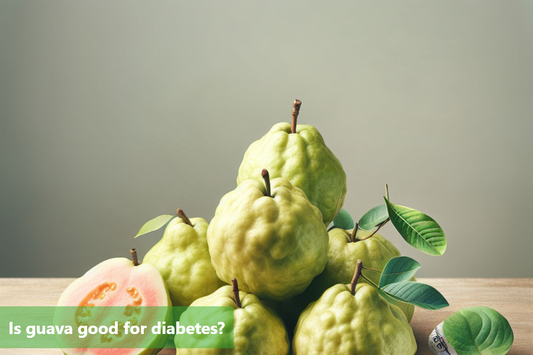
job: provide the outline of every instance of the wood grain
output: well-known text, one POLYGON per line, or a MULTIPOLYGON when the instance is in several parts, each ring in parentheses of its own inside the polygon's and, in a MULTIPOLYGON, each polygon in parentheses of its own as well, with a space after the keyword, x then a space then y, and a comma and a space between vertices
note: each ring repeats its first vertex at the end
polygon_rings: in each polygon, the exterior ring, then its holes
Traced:
MULTIPOLYGON (((417 355, 432 355, 427 344, 427 339, 433 328, 448 316, 462 308, 473 306, 487 306, 495 309, 508 319, 514 332, 515 341, 508 355, 529 355, 533 353, 533 279, 453 279, 421 278, 420 282, 427 283, 438 289, 450 303, 449 307, 436 311, 430 311, 417 308, 411 323, 418 343, 417 355)), ((0 279, 0 306, 52 306, 56 304, 61 292, 75 279, 0 279)), ((36 354, 53 355, 61 355, 61 351, 57 349, 1 349, 0 354, 5 355, 32 355, 36 354)), ((171 349, 160 352, 160 355, 168 355, 176 353, 171 349)))

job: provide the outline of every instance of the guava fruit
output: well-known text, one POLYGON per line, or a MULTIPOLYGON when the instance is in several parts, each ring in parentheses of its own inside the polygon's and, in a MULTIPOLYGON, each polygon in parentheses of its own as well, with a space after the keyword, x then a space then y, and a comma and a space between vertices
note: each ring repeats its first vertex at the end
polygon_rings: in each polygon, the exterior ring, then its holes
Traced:
POLYGON ((189 220, 182 210, 178 209, 178 216, 169 222, 160 241, 146 253, 143 262, 154 265, 160 272, 167 285, 172 302, 174 306, 189 306, 194 300, 210 294, 225 284, 217 276, 211 262, 207 244, 206 235, 208 224, 203 218, 193 218, 189 220))
POLYGON ((328 236, 319 210, 309 202, 304 192, 283 178, 276 178, 264 183, 254 180, 243 181, 236 189, 228 193, 221 199, 207 232, 207 239, 212 262, 219 278, 229 283, 232 278, 237 278, 243 291, 255 294, 261 299, 282 300, 300 293, 307 287, 314 277, 321 273, 326 265, 328 236))
POLYGON ((260 181, 259 172, 264 168, 268 169, 271 179, 282 177, 288 180, 295 186, 303 190, 311 203, 319 208, 322 214, 324 225, 329 225, 343 205, 347 190, 346 175, 340 162, 326 145, 323 138, 317 129, 311 125, 295 124, 295 116, 293 112, 293 125, 284 122, 275 124, 265 136, 251 144, 245 153, 238 172, 237 185, 249 179, 254 179, 260 181))
MULTIPOLYGON (((384 267, 390 259, 401 255, 398 249, 388 240, 376 232, 372 237, 366 239, 372 233, 359 229, 357 233, 357 239, 352 243, 351 239, 353 230, 346 230, 335 228, 329 231, 328 261, 323 272, 315 278, 304 292, 296 296, 278 303, 276 307, 286 324, 290 334, 303 310, 312 302, 316 301, 329 288, 337 284, 346 284, 350 282, 358 259, 362 260, 365 267, 382 271, 384 267)), ((412 318, 415 306, 388 298, 387 300, 401 309, 409 323, 412 318)), ((379 284, 380 273, 372 270, 364 270, 364 275, 376 284, 379 284)), ((367 283, 362 277, 358 283, 367 283)))
MULTIPOLYGON (((289 351, 289 340, 282 320, 268 308, 264 306, 258 298, 254 295, 243 291, 239 291, 235 284, 233 288, 228 285, 222 287, 212 294, 201 298, 192 303, 191 307, 215 306, 220 307, 234 307, 234 349, 215 348, 209 349, 194 349, 180 348, 180 336, 176 335, 175 339, 176 347, 176 355, 196 354, 201 355, 276 355, 286 355, 289 351)), ((179 320, 187 318, 188 311, 184 312, 179 320)))
MULTIPOLYGON (((139 265, 134 252, 134 261, 124 258, 114 258, 106 260, 95 266, 67 287, 60 297, 57 306, 66 308, 58 309, 54 321, 59 324, 94 325, 99 326, 117 322, 122 325, 129 320, 132 325, 139 324, 149 324, 156 320, 164 320, 170 322, 172 318, 172 304, 164 281, 159 272, 153 265, 147 264, 139 265), (114 307, 113 315, 120 315, 119 319, 108 319, 109 308, 98 307, 114 307), (151 306, 149 312, 145 306, 151 306), (105 311, 97 312, 100 308, 105 311)), ((149 331, 144 335, 124 336, 123 328, 119 329, 119 333, 115 335, 108 334, 97 337, 81 339, 76 336, 76 342, 62 338, 58 339, 64 353, 69 355, 82 354, 96 354, 145 355, 156 354, 166 343, 168 335, 152 335, 149 331), (135 348, 140 342, 143 344, 143 348, 135 348), (100 348, 108 344, 111 348, 100 348), (97 348, 88 348, 93 346, 100 346, 97 348)))
POLYGON ((310 304, 301 315, 296 326, 293 342, 293 355, 345 355, 414 355, 418 347, 412 330, 401 310, 381 297, 373 286, 364 283, 356 284, 354 295, 349 285, 338 284, 328 289, 317 301, 310 304))
MULTIPOLYGON (((335 228, 329 231, 328 261, 323 273, 315 278, 309 288, 309 294, 316 293, 310 297, 313 301, 319 298, 324 291, 335 284, 346 284, 350 282, 353 276, 353 271, 356 265, 357 260, 360 259, 367 270, 364 271, 364 275, 376 284, 379 284, 381 273, 370 269, 382 271, 385 266, 390 259, 401 255, 400 251, 390 241, 379 234, 359 229, 354 237, 352 242, 352 232, 355 230, 344 230, 339 228, 335 228)), ((389 298, 388 301, 397 306, 403 311, 408 321, 411 321, 416 306, 401 302, 389 298)), ((364 283, 367 281, 361 278, 359 283, 364 283)))

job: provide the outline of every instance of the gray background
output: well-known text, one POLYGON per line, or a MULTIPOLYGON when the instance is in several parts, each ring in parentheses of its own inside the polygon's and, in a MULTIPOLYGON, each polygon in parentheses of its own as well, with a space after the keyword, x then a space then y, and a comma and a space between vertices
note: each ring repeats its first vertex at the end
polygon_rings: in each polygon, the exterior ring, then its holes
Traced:
POLYGON ((248 145, 263 136, 274 123, 290 120, 293 98, 303 100, 300 122, 315 125, 344 166, 349 180, 345 207, 356 218, 382 201, 384 182, 390 185, 392 202, 416 208, 436 218, 448 236, 448 251, 441 257, 430 257, 408 246, 390 224, 382 231, 401 251, 422 263, 419 277, 533 277, 532 189, 533 115, 533 1, 274 1, 264 2, 240 1, 0 1, 0 220, 1 226, 0 277, 77 277, 102 260, 116 256, 128 256, 129 247, 137 247, 141 256, 160 238, 162 231, 132 239, 145 220, 183 208, 190 217, 201 216, 210 221, 220 198, 235 187, 238 166, 248 145))

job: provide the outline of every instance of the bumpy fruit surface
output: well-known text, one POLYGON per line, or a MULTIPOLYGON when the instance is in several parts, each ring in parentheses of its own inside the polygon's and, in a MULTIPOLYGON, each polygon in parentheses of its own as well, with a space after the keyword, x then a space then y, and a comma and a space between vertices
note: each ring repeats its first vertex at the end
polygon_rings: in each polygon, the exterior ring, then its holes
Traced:
POLYGON ((206 237, 208 223, 202 218, 191 218, 192 227, 181 218, 175 217, 168 225, 161 240, 145 255, 143 262, 156 266, 168 286, 171 299, 174 306, 189 306, 194 300, 212 293, 225 284, 217 276, 210 259, 206 237))
POLYGON ((345 355, 414 355, 417 349, 416 341, 412 329, 401 311, 395 306, 384 300, 373 286, 362 283, 357 285, 355 295, 350 294, 350 285, 336 285, 328 289, 318 301, 310 304, 300 317, 298 322, 293 340, 293 355, 345 355))
POLYGON ((252 293, 263 299, 282 300, 300 293, 309 285, 313 278, 322 272, 327 262, 327 253, 328 235, 319 210, 309 202, 304 193, 285 179, 280 178, 271 180, 271 196, 266 196, 266 189, 263 183, 255 180, 244 181, 234 190, 225 195, 221 200, 207 231, 207 237, 210 255, 218 277, 229 284, 233 278, 238 278, 240 287, 245 291, 252 293))
MULTIPOLYGON (((372 237, 365 239, 370 236, 372 232, 362 230, 358 230, 357 235, 357 239, 353 242, 349 241, 352 231, 335 228, 329 231, 328 262, 323 273, 316 278, 310 286, 308 291, 312 301, 318 299, 323 292, 330 287, 336 284, 346 284, 351 282, 358 258, 362 261, 364 267, 382 271, 385 266, 390 259, 401 255, 400 251, 388 240, 381 235, 376 233, 372 237)), ((388 301, 397 306, 403 311, 408 321, 412 319, 415 306, 410 304, 397 301, 389 298, 388 301)), ((363 274, 376 284, 379 284, 380 273, 372 270, 364 270, 363 274)), ((358 282, 363 283, 367 281, 362 278, 358 282)))
POLYGON ((312 204, 320 209, 323 217, 323 221, 326 226, 332 221, 343 205, 347 190, 346 175, 340 162, 326 145, 323 138, 316 128, 310 125, 298 124, 295 135, 291 133, 291 125, 287 123, 277 123, 267 134, 257 141, 251 144, 245 154, 238 172, 237 185, 248 179, 260 180, 261 169, 265 168, 269 171, 271 179, 281 177, 287 179, 295 186, 303 190, 312 204))
MULTIPOLYGON (((287 333, 281 319, 267 308, 262 305, 260 301, 255 295, 240 291, 241 308, 237 307, 234 300, 231 286, 223 286, 213 294, 199 299, 192 303, 191 306, 199 306, 234 307, 234 349, 179 349, 180 336, 176 334, 176 355, 183 355, 194 354, 203 355, 279 355, 286 355, 289 351, 289 345, 287 333)), ((182 318, 187 318, 187 310, 182 316, 182 318)), ((191 318, 191 325, 195 320, 191 318)))

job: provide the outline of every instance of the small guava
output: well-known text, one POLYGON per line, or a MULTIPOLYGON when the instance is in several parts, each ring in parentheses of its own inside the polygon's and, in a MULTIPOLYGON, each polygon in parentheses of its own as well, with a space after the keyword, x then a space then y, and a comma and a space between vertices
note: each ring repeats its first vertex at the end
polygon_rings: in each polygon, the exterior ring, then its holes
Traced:
POLYGON ((178 209, 178 216, 170 221, 160 241, 152 247, 144 257, 143 262, 154 265, 160 272, 166 283, 174 306, 189 306, 194 300, 210 294, 225 284, 218 278, 212 265, 207 244, 206 235, 208 224, 203 218, 193 218, 189 220, 182 210, 178 209))
MULTIPOLYGON (((217 348, 205 349, 196 349, 180 348, 181 337, 177 334, 175 338, 176 350, 176 355, 273 355, 285 355, 289 353, 289 339, 282 320, 268 308, 264 306, 256 296, 243 291, 239 291, 235 281, 234 287, 228 285, 222 287, 212 294, 192 302, 191 307, 205 307, 210 306, 234 308, 234 348, 230 349, 217 348)), ((180 319, 187 321, 188 311, 185 311, 180 319)), ((195 319, 191 319, 190 323, 194 325, 195 319)))

